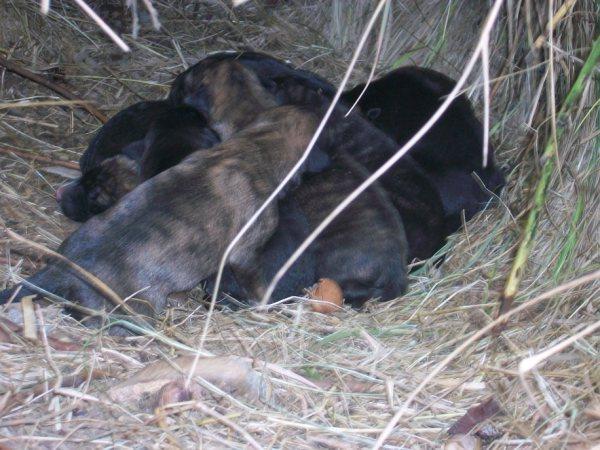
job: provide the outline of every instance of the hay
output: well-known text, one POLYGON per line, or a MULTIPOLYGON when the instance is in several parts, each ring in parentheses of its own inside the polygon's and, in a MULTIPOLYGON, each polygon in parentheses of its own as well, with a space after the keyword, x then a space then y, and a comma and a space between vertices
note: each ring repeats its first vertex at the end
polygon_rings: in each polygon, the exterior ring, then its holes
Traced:
MULTIPOLYGON (((254 366, 270 381, 275 401, 258 405, 206 385, 206 396, 155 410, 117 404, 103 393, 152 361, 173 361, 197 343, 207 310, 193 300, 168 309, 158 334, 118 339, 90 330, 59 314, 57 306, 44 307, 37 316, 38 341, 24 340, 19 330, 0 322, 0 447, 78 447, 84 444, 99 447, 245 447, 255 445, 295 448, 351 448, 372 446, 386 425, 423 380, 461 344, 494 321, 542 164, 540 157, 558 127, 563 129, 531 252, 527 260, 516 301, 524 310, 511 318, 504 332, 472 341, 422 389, 385 443, 400 448, 435 448, 447 439, 446 431, 471 407, 491 397, 503 411, 490 419, 498 437, 488 447, 586 448, 600 439, 599 404, 598 335, 587 334, 521 376, 518 363, 592 327, 598 320, 598 282, 568 283, 598 269, 600 219, 597 82, 586 80, 581 98, 566 122, 553 120, 590 50, 599 9, 591 0, 557 3, 550 13, 546 1, 507 2, 490 44, 491 100, 491 139, 498 149, 497 160, 509 169, 509 184, 498 206, 484 211, 449 239, 447 259, 439 269, 427 263, 413 274, 410 292, 401 299, 383 304, 371 302, 363 313, 345 310, 325 317, 300 304, 280 305, 265 313, 249 310, 215 311, 203 349, 221 356, 236 355, 274 364, 269 369, 257 362, 254 366), (547 25, 552 14, 558 18, 550 33, 547 25), (547 71, 552 41, 552 72, 547 71)), ((109 115, 138 100, 163 97, 173 76, 211 50, 250 48, 267 51, 339 83, 372 7, 370 2, 337 0, 325 1, 249 2, 233 10, 222 2, 154 2, 162 28, 156 32, 151 15, 138 5, 139 35, 133 40, 130 17, 117 1, 89 2, 133 50, 124 55, 71 1, 53 1, 48 17, 40 14, 38 1, 7 0, 0 3, 0 55, 61 84, 109 115)), ((53 250, 76 227, 57 211, 53 192, 65 180, 52 169, 76 160, 99 123, 93 116, 45 88, 5 71, 0 76, 0 225, 53 250)), ((408 63, 424 64, 457 78, 474 44, 488 5, 477 0, 427 1, 392 1, 377 73, 408 63)), ((0 238, 0 288, 41 267, 41 255, 2 234, 0 238)), ((377 44, 377 36, 372 36, 351 81, 367 79, 377 44)), ((481 112, 483 78, 480 72, 467 91, 481 112)), ((20 323, 20 305, 10 305, 0 315, 20 323)))

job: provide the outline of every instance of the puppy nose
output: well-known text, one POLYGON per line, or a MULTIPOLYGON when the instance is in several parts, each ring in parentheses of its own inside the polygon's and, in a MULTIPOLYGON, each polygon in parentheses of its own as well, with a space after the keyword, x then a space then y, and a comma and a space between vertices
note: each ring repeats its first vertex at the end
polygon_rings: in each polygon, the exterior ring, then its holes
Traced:
POLYGON ((66 185, 62 185, 58 187, 56 191, 56 201, 60 203, 63 196, 64 192, 66 188, 66 185))

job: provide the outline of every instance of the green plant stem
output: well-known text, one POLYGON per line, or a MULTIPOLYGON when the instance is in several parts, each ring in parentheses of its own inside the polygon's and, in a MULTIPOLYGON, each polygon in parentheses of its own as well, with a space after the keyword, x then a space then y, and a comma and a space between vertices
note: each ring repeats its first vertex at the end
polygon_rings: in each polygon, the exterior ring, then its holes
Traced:
POLYGON ((538 181, 532 200, 529 214, 522 234, 522 238, 520 243, 502 294, 499 314, 503 314, 511 308, 513 300, 518 291, 522 276, 534 242, 539 217, 546 200, 547 189, 551 176, 554 171, 556 160, 555 156, 556 150, 556 142, 561 138, 567 125, 569 112, 583 92, 585 80, 595 69, 600 57, 600 37, 597 37, 594 42, 591 51, 578 76, 566 97, 557 114, 556 140, 550 138, 542 156, 543 165, 541 175, 538 181))

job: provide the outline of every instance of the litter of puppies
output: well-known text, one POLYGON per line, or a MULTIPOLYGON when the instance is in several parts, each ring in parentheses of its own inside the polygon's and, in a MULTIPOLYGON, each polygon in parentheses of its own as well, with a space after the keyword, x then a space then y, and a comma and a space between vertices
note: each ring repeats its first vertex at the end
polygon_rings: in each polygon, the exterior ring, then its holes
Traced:
MULTIPOLYGON (((129 303, 136 312, 151 318, 162 311, 169 294, 189 290, 208 279, 208 291, 223 249, 302 155, 335 91, 327 81, 267 55, 252 52, 224 53, 208 56, 175 78, 168 100, 137 103, 117 114, 100 129, 79 161, 83 176, 57 190, 57 200, 67 216, 84 223, 57 251, 104 282, 124 298, 135 294, 129 303)), ((417 146, 332 223, 281 282, 272 300, 295 296, 324 277, 339 285, 346 302, 358 308, 373 297, 383 301, 400 297, 407 289, 407 265, 411 260, 428 258, 441 248, 448 234, 458 229, 461 214, 467 219, 483 208, 504 184, 504 178, 492 159, 482 168, 482 131, 467 99, 462 95, 417 146), (470 178, 474 170, 484 187, 470 178)), ((371 83, 357 105, 367 113, 347 110, 364 87, 359 86, 345 93, 305 164, 281 194, 276 205, 269 206, 229 259, 222 290, 247 304, 260 299, 273 275, 310 232, 348 194, 384 162, 422 123, 454 85, 451 79, 431 70, 410 67, 398 69, 371 83)), ((50 261, 46 267, 28 279, 15 298, 46 291, 93 309, 107 308, 105 298, 60 261, 50 261)), ((7 300, 13 291, 7 289, 0 298, 7 300)), ((98 319, 89 319, 86 324, 100 326, 98 319)))

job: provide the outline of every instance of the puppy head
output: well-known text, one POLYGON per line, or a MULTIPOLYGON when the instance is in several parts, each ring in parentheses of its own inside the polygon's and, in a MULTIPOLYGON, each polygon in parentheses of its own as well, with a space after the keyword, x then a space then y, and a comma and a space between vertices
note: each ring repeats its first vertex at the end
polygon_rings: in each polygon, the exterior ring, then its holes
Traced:
POLYGON ((226 139, 250 123, 258 113, 277 105, 274 96, 268 92, 254 73, 235 60, 205 60, 203 64, 198 64, 179 75, 174 81, 169 98, 171 102, 177 105, 186 104, 195 108, 210 118, 211 125, 220 135, 222 139, 226 139))
POLYGON ((92 216, 100 213, 109 208, 138 184, 138 164, 133 160, 123 155, 119 155, 105 160, 84 174, 78 179, 68 184, 59 187, 56 193, 56 198, 64 214, 72 220, 83 222, 92 216))
POLYGON ((190 154, 198 150, 212 147, 220 142, 218 134, 209 127, 206 117, 194 108, 187 106, 180 106, 171 109, 169 113, 156 120, 145 138, 144 143, 145 150, 140 162, 140 181, 148 179, 177 164, 190 154))

